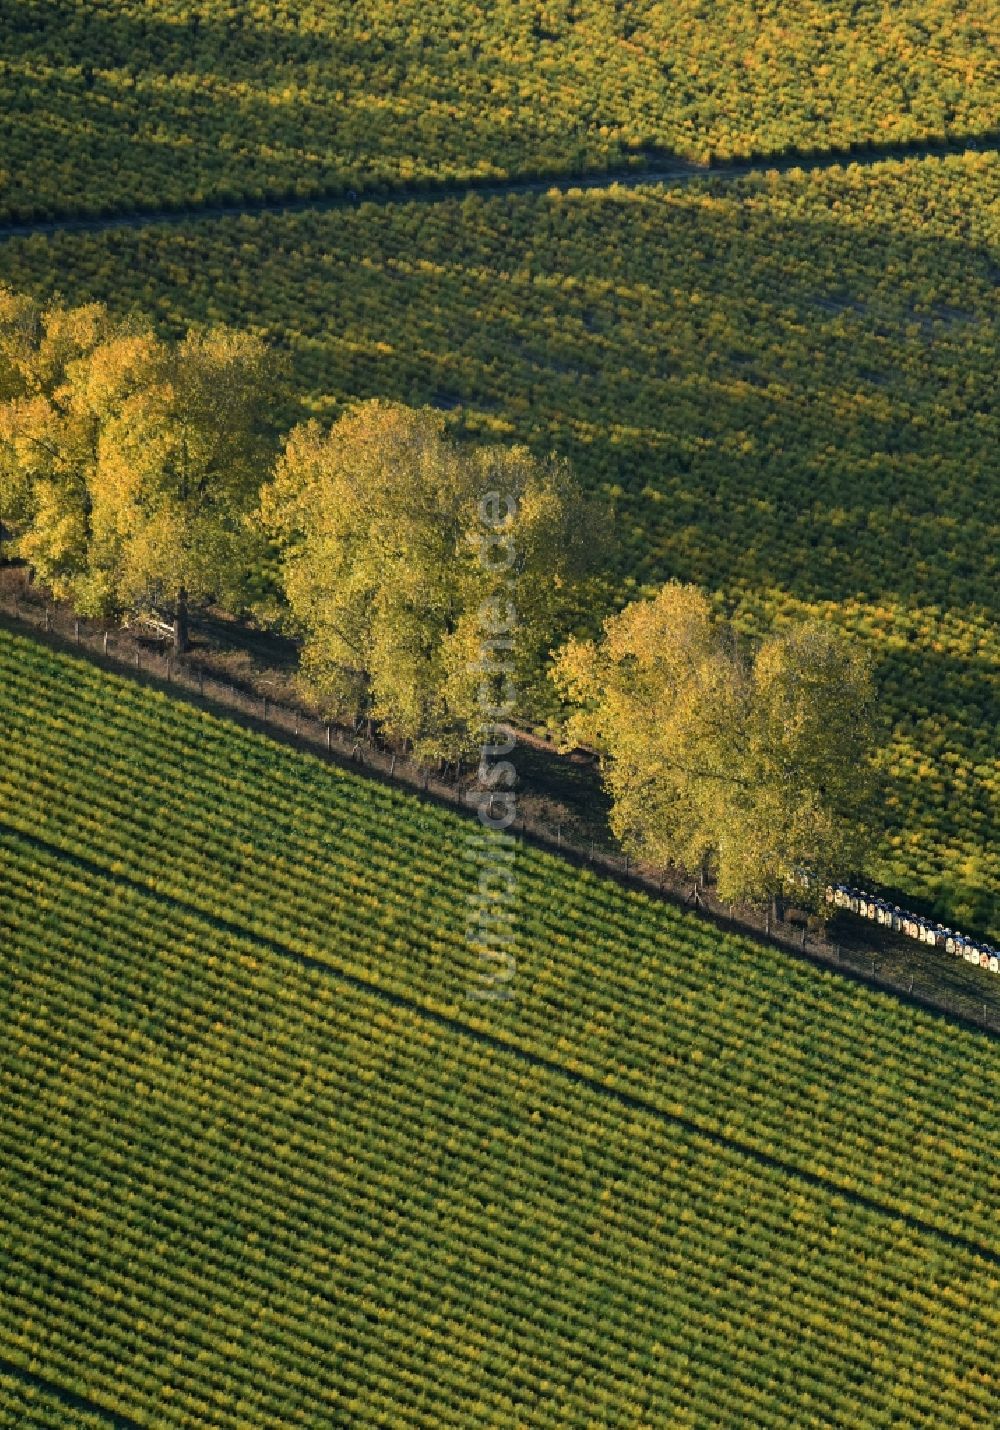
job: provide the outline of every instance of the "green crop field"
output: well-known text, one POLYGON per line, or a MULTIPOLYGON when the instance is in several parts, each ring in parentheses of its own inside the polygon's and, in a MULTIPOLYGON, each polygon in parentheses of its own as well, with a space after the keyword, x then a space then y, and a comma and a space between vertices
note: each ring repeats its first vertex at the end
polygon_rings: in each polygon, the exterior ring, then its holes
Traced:
POLYGON ((875 872, 911 895, 931 897, 946 920, 1000 934, 1000 793, 995 752, 1000 712, 997 481, 996 355, 1000 347, 1000 160, 988 154, 689 185, 453 200, 12 240, 0 245, 0 274, 17 287, 150 312, 171 330, 202 317, 256 326, 290 349, 301 405, 328 417, 348 397, 381 394, 438 405, 474 434, 566 452, 589 488, 605 493, 616 507, 614 598, 620 601, 671 576, 699 581, 753 625, 810 610, 840 621, 873 643, 889 736, 887 825, 875 872))
POLYGON ((0 1204, 0 1424, 190 1427, 560 1425, 989 1426, 1000 1390, 993 1351, 1000 1325, 994 1180, 1000 1145, 996 1044, 687 917, 526 847, 517 851, 516 971, 510 1003, 478 1002, 464 922, 477 871, 466 820, 0 630, 0 1204))
POLYGON ((506 0, 476 7, 461 0, 336 0, 299 4, 221 0, 0 0, 4 52, 0 89, 6 144, 0 160, 0 213, 14 217, 185 204, 496 175, 564 172, 623 163, 655 148, 697 159, 856 147, 978 134, 996 127, 1000 64, 1000 10, 994 1, 908 0, 893 4, 806 0, 780 6, 749 0, 605 3, 601 0, 506 0))

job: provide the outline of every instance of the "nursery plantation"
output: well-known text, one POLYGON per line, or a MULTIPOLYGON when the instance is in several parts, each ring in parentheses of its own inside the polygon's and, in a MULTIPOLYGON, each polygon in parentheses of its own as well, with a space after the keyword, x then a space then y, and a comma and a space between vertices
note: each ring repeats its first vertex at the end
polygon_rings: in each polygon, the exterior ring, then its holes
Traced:
POLYGON ((1000 934, 1000 803, 995 744, 1000 712, 997 573, 996 372, 1000 322, 1000 161, 992 153, 690 183, 685 186, 456 199, 15 239, 0 245, 0 276, 18 289, 151 314, 170 332, 200 318, 255 327, 291 352, 293 381, 277 418, 285 427, 305 411, 332 418, 348 398, 381 395, 445 409, 456 430, 568 455, 581 481, 615 511, 609 602, 619 604, 673 577, 702 584, 751 631, 808 613, 836 621, 871 643, 887 730, 885 823, 873 873, 910 896, 928 898, 946 921, 1000 934))
POLYGON ((514 998, 481 1002, 464 922, 478 867, 468 848, 478 824, 5 631, 0 631, 0 947, 5 1014, 0 1032, 0 1424, 79 1427, 717 1425, 987 1426, 995 1421, 999 1251, 993 1193, 1000 1136, 994 1043, 518 844, 514 998))
POLYGON ((903 0, 890 6, 871 0, 801 0, 793 6, 746 0, 605 3, 601 0, 506 0, 480 7, 453 0, 335 0, 298 4, 220 0, 0 0, 4 53, 0 89, 6 143, 0 162, 0 213, 12 218, 206 203, 455 181, 483 175, 545 175, 621 166, 663 150, 700 162, 748 155, 857 149, 983 134, 996 127, 1000 79, 1000 12, 994 0, 972 6, 959 0, 903 0))
POLYGON ((940 950, 1000 940, 1000 0, 302 0, 0 0, 0 1430, 737 1430, 992 1430, 1000 1421, 1000 1045, 970 964, 959 1018, 931 948, 834 909, 832 884, 910 933, 936 919, 940 950))

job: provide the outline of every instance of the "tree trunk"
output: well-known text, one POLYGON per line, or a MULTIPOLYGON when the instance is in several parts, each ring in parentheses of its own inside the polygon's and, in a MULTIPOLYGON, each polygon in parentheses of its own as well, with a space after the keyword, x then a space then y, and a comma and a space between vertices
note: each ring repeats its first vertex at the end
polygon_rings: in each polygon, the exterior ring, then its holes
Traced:
POLYGON ((179 655, 186 653, 189 648, 189 622, 187 592, 185 587, 181 586, 178 590, 175 615, 173 645, 174 652, 179 655))

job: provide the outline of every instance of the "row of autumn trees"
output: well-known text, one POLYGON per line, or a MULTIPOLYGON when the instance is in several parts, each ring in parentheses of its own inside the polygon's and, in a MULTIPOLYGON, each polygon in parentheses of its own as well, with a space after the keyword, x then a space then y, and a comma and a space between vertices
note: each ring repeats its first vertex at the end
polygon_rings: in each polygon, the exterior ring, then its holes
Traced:
MULTIPOLYGON (((597 639, 572 634, 593 628, 607 551, 606 514, 582 494, 563 460, 449 439, 440 414, 375 400, 352 407, 329 429, 308 421, 279 443, 270 425, 281 368, 260 338, 222 328, 193 331, 180 341, 166 341, 143 323, 114 321, 100 304, 65 310, 0 290, 0 524, 8 551, 27 562, 40 582, 82 614, 111 618, 153 607, 174 620, 176 646, 186 648, 189 609, 206 601, 247 612, 265 564, 277 558, 282 620, 302 641, 301 677, 311 699, 331 718, 368 718, 423 758, 456 759, 499 746, 504 721, 558 717, 566 745, 585 744, 601 752, 615 835, 638 857, 711 876, 723 898, 760 900, 802 890, 801 872, 810 871, 814 896, 826 881, 863 867, 872 800, 874 705, 870 672, 860 651, 827 626, 803 624, 754 644, 741 639, 697 589, 672 583, 608 619, 597 639)), ((515 776, 510 763, 483 766, 483 777, 499 787, 515 776)))

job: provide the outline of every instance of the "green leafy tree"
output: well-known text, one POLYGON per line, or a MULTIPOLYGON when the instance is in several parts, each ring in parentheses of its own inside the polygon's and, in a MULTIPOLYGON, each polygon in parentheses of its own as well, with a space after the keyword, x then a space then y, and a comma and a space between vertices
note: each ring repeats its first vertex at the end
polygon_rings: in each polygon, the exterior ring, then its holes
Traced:
POLYGON ((508 450, 455 443, 446 436, 440 413, 374 400, 352 408, 328 432, 312 421, 293 430, 260 506, 263 526, 280 549, 283 587, 293 623, 303 637, 303 675, 309 690, 331 715, 374 717, 395 737, 409 739, 422 757, 453 757, 476 747, 478 726, 498 714, 522 714, 540 686, 548 649, 566 630, 579 601, 595 540, 592 515, 563 463, 538 461, 523 448, 508 450))

